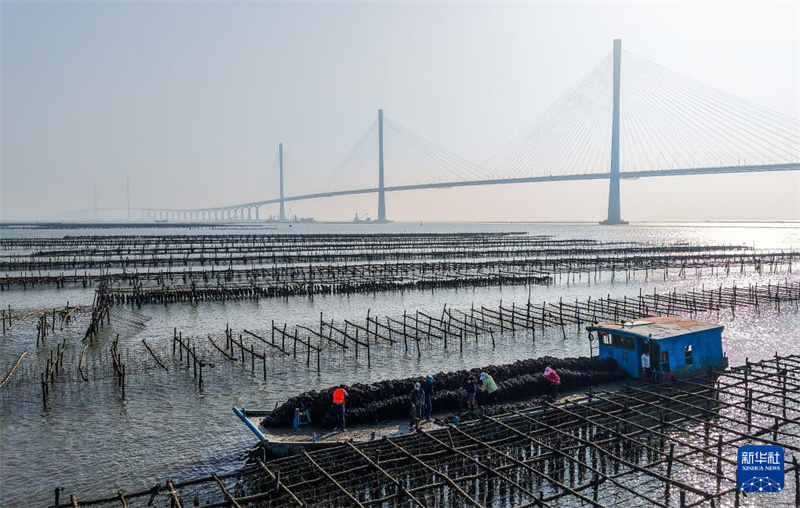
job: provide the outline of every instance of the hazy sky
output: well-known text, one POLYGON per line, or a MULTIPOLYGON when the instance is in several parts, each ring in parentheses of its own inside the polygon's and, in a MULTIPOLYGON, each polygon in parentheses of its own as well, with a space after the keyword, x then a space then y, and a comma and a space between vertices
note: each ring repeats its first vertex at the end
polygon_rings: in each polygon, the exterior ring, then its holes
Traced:
MULTIPOLYGON (((93 184, 98 186, 100 207, 123 206, 125 178, 131 179, 132 206, 153 207, 222 205, 277 197, 277 143, 285 143, 286 194, 313 191, 348 153, 383 108, 388 116, 430 141, 476 163, 483 163, 610 53, 613 38, 622 38, 624 49, 673 70, 796 119, 800 117, 800 2, 452 3, 85 2, 1 2, 2 13, 2 220, 13 220, 93 207, 93 184)), ((663 178, 622 181, 622 215, 629 220, 800 220, 800 172, 787 173, 663 178)), ((387 195, 388 217, 398 220, 599 220, 605 216, 608 182, 596 181, 420 191, 387 195)), ((376 212, 376 195, 290 203, 291 213, 321 219, 350 219, 355 213, 376 212)), ((262 208, 262 214, 277 213, 277 206, 262 208)))

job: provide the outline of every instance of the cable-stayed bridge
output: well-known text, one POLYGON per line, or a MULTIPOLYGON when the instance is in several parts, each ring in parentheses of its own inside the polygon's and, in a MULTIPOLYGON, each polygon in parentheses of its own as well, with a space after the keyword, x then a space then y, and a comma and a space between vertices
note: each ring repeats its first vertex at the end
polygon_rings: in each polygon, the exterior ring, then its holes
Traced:
POLYGON ((383 114, 382 110, 343 160, 312 188, 290 195, 284 195, 283 145, 279 145, 279 180, 276 198, 212 207, 188 208, 128 208, 143 219, 200 220, 259 220, 261 206, 279 204, 278 220, 286 220, 286 202, 360 194, 378 194, 377 221, 387 221, 385 193, 426 189, 545 182, 608 179, 609 183, 608 214, 605 224, 622 224, 620 180, 664 176, 786 171, 800 170, 800 124, 798 120, 760 106, 674 72, 621 49, 621 41, 616 39, 611 53, 513 139, 482 164, 473 163, 437 145, 383 114))

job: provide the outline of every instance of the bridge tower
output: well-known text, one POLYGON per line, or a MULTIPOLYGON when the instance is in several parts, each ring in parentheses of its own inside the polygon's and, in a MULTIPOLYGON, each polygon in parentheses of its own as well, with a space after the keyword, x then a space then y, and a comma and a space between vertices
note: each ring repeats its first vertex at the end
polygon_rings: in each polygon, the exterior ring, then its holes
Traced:
POLYGON ((629 223, 621 219, 619 162, 620 154, 619 134, 620 126, 620 92, 621 70, 621 39, 615 39, 613 42, 613 96, 612 119, 612 139, 611 152, 610 179, 607 220, 601 222, 602 225, 623 225, 629 223))
POLYGON ((379 196, 378 205, 378 214, 377 221, 383 223, 387 222, 386 216, 385 201, 384 168, 384 155, 383 132, 383 109, 378 109, 378 133, 379 155, 379 181, 378 192, 379 196))
POLYGON ((279 205, 279 221, 286 221, 285 211, 284 192, 283 160, 283 147, 282 143, 279 143, 279 194, 280 198, 279 205))

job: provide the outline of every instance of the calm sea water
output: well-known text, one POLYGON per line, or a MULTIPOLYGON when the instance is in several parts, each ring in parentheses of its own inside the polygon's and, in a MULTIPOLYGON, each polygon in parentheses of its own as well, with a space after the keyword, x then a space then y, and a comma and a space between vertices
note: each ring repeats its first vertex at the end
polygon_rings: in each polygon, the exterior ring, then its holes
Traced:
MULTIPOLYGON (((190 373, 171 362, 171 339, 174 327, 201 343, 209 333, 220 338, 228 322, 237 332, 245 328, 267 334, 272 320, 278 323, 315 323, 321 311, 329 318, 363 318, 369 308, 372 315, 402 315, 404 310, 438 313, 444 306, 467 309, 471 304, 496 306, 498 302, 553 301, 612 295, 634 295, 643 290, 774 282, 799 279, 784 268, 780 273, 733 275, 727 278, 709 273, 644 281, 644 273, 627 282, 619 276, 613 281, 563 280, 549 287, 523 286, 377 294, 218 303, 184 304, 114 309, 110 325, 86 354, 90 368, 108 368, 110 343, 116 335, 131 372, 123 401, 112 377, 83 382, 72 366, 60 375, 48 409, 43 411, 37 383, 12 383, 0 392, 0 506, 42 506, 52 502, 55 486, 88 497, 107 495, 122 487, 132 492, 172 478, 177 479, 238 467, 245 451, 254 444, 254 438, 231 412, 231 405, 266 409, 298 392, 332 385, 433 373, 544 355, 569 356, 589 354, 585 334, 572 329, 565 340, 559 331, 531 337, 529 333, 504 334, 495 350, 486 342, 469 342, 462 356, 456 348, 430 350, 419 360, 414 349, 407 355, 401 347, 374 351, 370 369, 364 357, 334 353, 323 355, 322 373, 306 368, 304 361, 271 356, 265 382, 260 370, 220 362, 206 377, 206 389, 199 390, 190 373), (171 366, 168 374, 154 369, 154 363, 142 360, 142 338, 171 366)), ((587 224, 396 224, 380 225, 282 225, 275 229, 245 227, 233 229, 154 229, 3 231, 3 235, 52 236, 87 234, 149 234, 257 232, 314 233, 514 231, 610 241, 681 242, 753 246, 760 249, 788 249, 800 246, 800 228, 795 224, 644 224, 610 228, 587 224)), ((800 327, 800 312, 787 305, 779 312, 742 310, 699 317, 725 323, 725 348, 733 364, 769 357, 775 353, 800 353, 796 332, 800 327)), ((36 326, 25 326, 0 338, 0 375, 4 375, 22 350, 32 354, 18 374, 22 380, 38 376, 34 360, 42 361, 57 342, 67 337, 67 365, 73 366, 81 351, 86 319, 84 315, 78 323, 48 338, 46 347, 36 348, 36 326)), ((26 309, 71 304, 91 305, 92 290, 69 288, 0 292, 0 306, 26 309)))

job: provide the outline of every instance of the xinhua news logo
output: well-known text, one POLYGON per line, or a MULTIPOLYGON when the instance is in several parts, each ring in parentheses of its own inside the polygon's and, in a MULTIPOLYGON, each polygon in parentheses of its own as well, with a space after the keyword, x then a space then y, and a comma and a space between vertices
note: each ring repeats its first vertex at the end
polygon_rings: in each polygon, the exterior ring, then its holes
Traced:
POLYGON ((739 489, 743 492, 753 493, 762 492, 781 492, 784 487, 784 451, 782 447, 769 445, 746 445, 738 448, 737 459, 738 466, 737 473, 737 481, 739 489))

